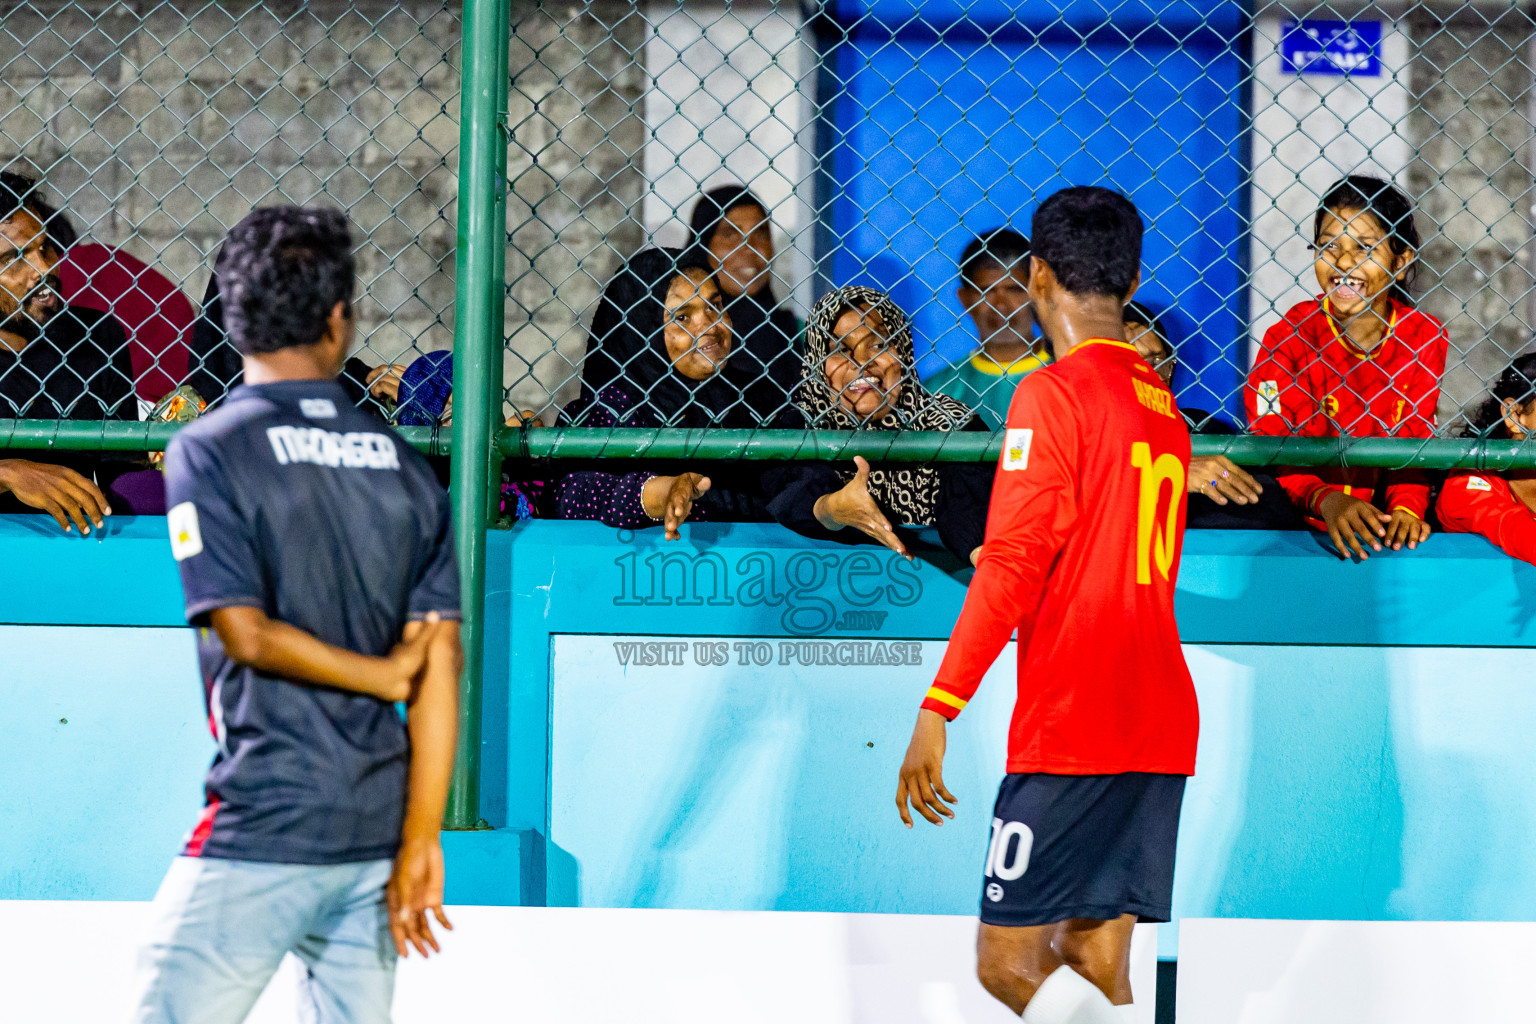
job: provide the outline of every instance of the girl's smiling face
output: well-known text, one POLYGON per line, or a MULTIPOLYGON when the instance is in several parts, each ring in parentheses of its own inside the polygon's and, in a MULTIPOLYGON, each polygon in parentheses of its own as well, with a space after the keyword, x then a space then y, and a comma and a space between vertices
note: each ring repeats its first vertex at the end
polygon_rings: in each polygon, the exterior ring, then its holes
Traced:
POLYGON ((672 279, 666 297, 666 316, 663 337, 668 357, 677 371, 684 376, 696 380, 706 379, 723 367, 732 345, 732 334, 729 316, 723 310, 720 289, 712 277, 703 269, 691 269, 672 279))
POLYGON ((1348 319, 1374 307, 1384 313, 1389 306, 1391 285, 1404 278, 1416 254, 1404 245, 1395 241, 1374 214, 1363 210, 1341 209, 1326 211, 1314 245, 1316 276, 1333 314, 1340 319, 1348 319))
POLYGON ((876 422, 894 407, 902 392, 902 381, 906 368, 889 345, 889 336, 878 311, 850 308, 838 318, 833 327, 835 347, 824 364, 824 372, 831 390, 837 395, 843 408, 864 422, 876 422))

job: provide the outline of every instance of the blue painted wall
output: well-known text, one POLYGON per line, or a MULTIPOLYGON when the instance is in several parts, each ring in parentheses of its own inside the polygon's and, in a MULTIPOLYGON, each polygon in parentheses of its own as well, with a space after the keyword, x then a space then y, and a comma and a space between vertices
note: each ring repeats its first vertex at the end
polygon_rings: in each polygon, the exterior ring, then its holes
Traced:
MULTIPOLYGON (((943 829, 901 830, 892 808, 892 781, 918 701, 964 595, 963 584, 928 564, 904 565, 878 549, 809 544, 774 527, 692 525, 679 544, 584 523, 537 522, 492 538, 492 604, 499 617, 487 687, 485 814, 498 831, 450 837, 451 898, 461 901, 969 913, 1011 694, 1011 666, 1001 663, 953 731, 948 780, 963 798, 960 821, 943 829), (780 666, 815 642, 918 643, 919 666, 780 666), (620 665, 614 642, 687 637, 680 665, 620 665), (699 665, 694 641, 725 644, 725 665, 699 665), (772 665, 738 664, 765 643, 772 665)), ((1308 534, 1192 533, 1187 538, 1178 609, 1204 711, 1199 770, 1186 803, 1175 904, 1181 915, 1393 919, 1529 919, 1536 915, 1536 801, 1531 800, 1536 689, 1530 673, 1536 568, 1507 559, 1478 538, 1435 535, 1423 549, 1349 566, 1330 558, 1308 534)), ((100 541, 36 531, 34 521, 0 520, 0 556, 11 574, 0 632, 0 701, 6 709, 0 753, 0 898, 147 899, 197 809, 199 776, 210 754, 189 634, 175 625, 180 602, 161 522, 117 519, 100 541), (53 625, 61 614, 91 626, 53 625)))
POLYGON ((1104 5, 1093 1, 1061 10, 1057 2, 952 6, 890 2, 840 4, 820 33, 824 69, 818 87, 823 113, 818 145, 823 161, 819 253, 830 284, 870 283, 887 290, 914 318, 920 373, 925 377, 975 350, 976 336, 956 297, 959 255, 974 233, 1006 223, 1026 232, 1037 201, 1066 185, 1105 184, 1132 196, 1147 222, 1142 299, 1162 313, 1187 373, 1178 382, 1182 405, 1226 412, 1237 422, 1247 323, 1244 236, 1246 21, 1239 4, 1149 0, 1115 5, 1113 25, 1104 28, 1104 5))

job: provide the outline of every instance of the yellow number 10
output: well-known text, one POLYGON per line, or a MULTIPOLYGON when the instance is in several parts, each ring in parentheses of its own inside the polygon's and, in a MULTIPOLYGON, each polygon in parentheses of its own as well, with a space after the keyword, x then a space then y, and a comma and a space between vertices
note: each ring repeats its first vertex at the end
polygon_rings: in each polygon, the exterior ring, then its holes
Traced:
POLYGON ((1165 453, 1153 459, 1149 445, 1144 442, 1134 442, 1131 451, 1131 464, 1140 471, 1136 550, 1137 584, 1151 584, 1151 564, 1154 554, 1158 570, 1164 580, 1168 580, 1175 556, 1178 504, 1185 490, 1185 473, 1183 465, 1175 455, 1165 453), (1172 484, 1164 528, 1158 532, 1157 511, 1164 483, 1172 484))

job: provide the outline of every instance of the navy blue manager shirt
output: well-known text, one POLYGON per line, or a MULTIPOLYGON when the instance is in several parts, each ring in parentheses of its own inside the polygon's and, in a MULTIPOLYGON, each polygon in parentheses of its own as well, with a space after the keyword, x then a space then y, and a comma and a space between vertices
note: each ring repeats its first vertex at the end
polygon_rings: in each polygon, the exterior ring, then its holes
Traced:
POLYGON ((459 587, 448 499, 427 462, 377 419, 351 405, 336 381, 304 380, 239 387, 220 408, 177 433, 164 461, 172 551, 179 563, 188 620, 198 628, 199 653, 210 724, 219 748, 205 781, 206 809, 183 850, 186 855, 300 864, 344 863, 392 857, 399 846, 410 744, 397 707, 369 696, 289 681, 232 662, 207 620, 211 610, 248 605, 336 646, 372 656, 384 656, 400 641, 406 623, 435 611, 446 619, 459 617, 459 587))

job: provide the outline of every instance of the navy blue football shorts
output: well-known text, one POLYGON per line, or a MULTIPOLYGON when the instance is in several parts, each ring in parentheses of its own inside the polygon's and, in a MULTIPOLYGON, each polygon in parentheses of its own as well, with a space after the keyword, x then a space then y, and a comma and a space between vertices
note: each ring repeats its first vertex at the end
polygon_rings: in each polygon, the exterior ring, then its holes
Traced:
POLYGON ((1143 921, 1169 921, 1178 825, 1186 776, 1143 773, 1077 776, 1023 773, 1005 775, 996 801, 984 877, 980 919, 985 924, 1009 927, 1045 925, 1072 919, 1112 920, 1130 912, 1143 921))

